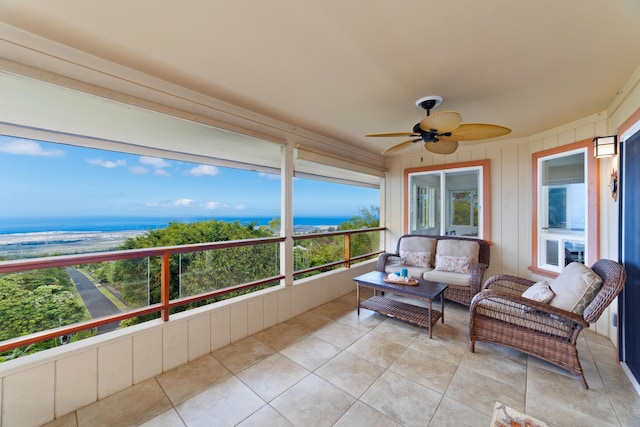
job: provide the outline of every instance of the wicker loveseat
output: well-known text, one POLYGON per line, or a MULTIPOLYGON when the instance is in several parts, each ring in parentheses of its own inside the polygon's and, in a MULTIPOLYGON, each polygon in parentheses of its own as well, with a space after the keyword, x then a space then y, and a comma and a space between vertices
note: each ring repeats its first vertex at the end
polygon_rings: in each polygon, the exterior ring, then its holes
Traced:
POLYGON ((446 299, 469 306, 473 296, 481 290, 485 272, 489 266, 490 254, 490 245, 485 241, 480 239, 452 236, 428 235, 413 235, 409 234, 401 236, 398 240, 395 253, 386 252, 380 255, 377 264, 377 270, 382 272, 391 273, 399 272, 402 268, 407 268, 410 277, 421 277, 428 280, 449 284, 449 286, 443 295, 446 299), (466 272, 444 271, 437 269, 436 260, 438 256, 452 258, 471 258, 466 272), (415 254, 427 254, 423 262, 410 261, 407 252, 415 254))
MULTIPOLYGON (((489 278, 484 285, 483 290, 474 297, 470 307, 470 351, 475 352, 475 341, 484 341, 506 346, 540 358, 578 375, 584 388, 589 388, 580 362, 576 345, 579 334, 583 328, 596 321, 608 305, 617 297, 623 286, 626 279, 625 271, 619 263, 606 259, 601 259, 590 268, 601 279, 602 287, 595 288, 589 299, 582 299, 583 306, 576 304, 577 309, 569 311, 557 307, 545 302, 539 302, 523 296, 522 293, 534 285, 534 281, 509 275, 499 275, 489 278)), ((547 285, 553 290, 554 281, 547 285)), ((556 281, 562 277, 563 271, 556 281)))

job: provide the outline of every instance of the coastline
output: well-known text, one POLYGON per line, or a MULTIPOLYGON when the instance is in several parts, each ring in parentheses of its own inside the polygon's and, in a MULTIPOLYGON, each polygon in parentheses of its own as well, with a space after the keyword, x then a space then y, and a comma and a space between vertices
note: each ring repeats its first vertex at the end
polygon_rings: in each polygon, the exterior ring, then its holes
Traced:
MULTIPOLYGON (((21 230, 17 232, 0 234, 0 258, 13 259, 45 256, 77 254, 81 253, 113 251, 128 238, 140 236, 152 230, 167 227, 168 221, 161 226, 157 223, 141 226, 137 224, 129 229, 116 229, 122 227, 126 227, 126 223, 118 224, 118 226, 91 223, 76 225, 77 230, 25 231, 21 230), (108 229, 100 231, 82 231, 83 227, 90 230, 108 229)), ((324 222, 324 225, 294 225, 294 233, 299 234, 321 232, 331 227, 338 227, 338 222, 336 218, 314 218, 314 222, 324 222), (337 224, 328 224, 335 221, 337 224)), ((261 226, 254 218, 246 220, 237 220, 248 224, 254 222, 261 226)))

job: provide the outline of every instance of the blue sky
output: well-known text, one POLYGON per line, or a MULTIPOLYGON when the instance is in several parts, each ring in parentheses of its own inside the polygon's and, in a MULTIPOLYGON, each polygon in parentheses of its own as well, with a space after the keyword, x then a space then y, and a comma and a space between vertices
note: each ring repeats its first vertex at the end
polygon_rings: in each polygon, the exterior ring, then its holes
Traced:
MULTIPOLYGON (((278 216, 280 209, 280 176, 192 163, 8 137, 0 135, 0 217, 31 216, 173 216, 247 217, 278 216)), ((379 205, 379 190, 303 179, 295 179, 294 184, 294 216, 356 216, 360 208, 379 205)))

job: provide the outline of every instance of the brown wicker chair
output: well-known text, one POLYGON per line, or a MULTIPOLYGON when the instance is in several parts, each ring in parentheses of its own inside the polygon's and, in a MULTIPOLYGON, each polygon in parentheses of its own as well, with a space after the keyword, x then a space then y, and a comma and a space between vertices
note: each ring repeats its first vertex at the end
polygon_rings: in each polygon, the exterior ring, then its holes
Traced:
POLYGON ((626 279, 626 273, 619 263, 606 259, 598 260, 591 268, 603 279, 602 287, 581 315, 576 314, 519 296, 535 281, 508 275, 499 275, 489 278, 483 286, 483 290, 474 297, 470 306, 470 351, 474 353, 475 341, 484 341, 506 346, 540 358, 578 375, 584 388, 589 388, 578 356, 576 345, 580 331, 598 319, 604 310, 620 292, 626 279))

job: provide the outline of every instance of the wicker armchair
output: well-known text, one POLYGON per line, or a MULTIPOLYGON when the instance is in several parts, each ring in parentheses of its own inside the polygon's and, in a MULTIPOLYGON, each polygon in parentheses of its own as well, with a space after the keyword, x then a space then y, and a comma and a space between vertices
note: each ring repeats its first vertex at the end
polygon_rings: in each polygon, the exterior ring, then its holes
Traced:
POLYGON ((598 319, 607 306, 615 299, 621 290, 626 279, 626 273, 619 263, 607 259, 603 259, 596 262, 591 268, 603 281, 602 286, 582 315, 576 314, 522 297, 522 292, 535 283, 531 280, 505 275, 494 276, 488 279, 483 286, 483 290, 474 297, 470 306, 470 351, 474 352, 475 341, 484 341, 506 346, 540 358, 578 375, 584 388, 589 388, 579 359, 576 344, 580 332, 598 319))

